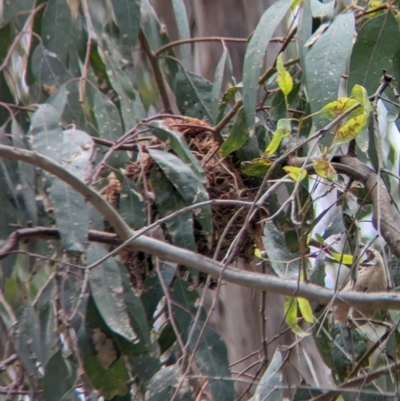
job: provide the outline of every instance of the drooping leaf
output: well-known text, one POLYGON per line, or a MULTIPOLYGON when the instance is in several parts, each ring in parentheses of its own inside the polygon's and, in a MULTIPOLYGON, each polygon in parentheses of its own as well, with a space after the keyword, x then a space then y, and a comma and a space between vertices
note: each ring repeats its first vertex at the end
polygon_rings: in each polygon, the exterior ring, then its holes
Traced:
POLYGON ((60 162, 63 166, 67 170, 83 181, 84 181, 90 171, 91 164, 91 160, 94 150, 94 143, 90 136, 85 132, 72 127, 71 129, 63 131, 63 145, 60 154, 60 162))
POLYGON ((62 148, 63 132, 60 123, 60 116, 54 107, 47 104, 43 104, 38 106, 38 107, 31 119, 31 123, 28 135, 31 148, 41 154, 49 157, 59 162, 59 155, 62 148))
POLYGON ((200 76, 182 69, 179 72, 176 76, 175 93, 177 105, 180 111, 183 115, 204 120, 208 120, 209 123, 213 123, 211 108, 212 101, 211 97, 212 89, 212 84, 204 78, 200 76))
POLYGON ((333 145, 343 144, 347 143, 354 139, 359 135, 361 131, 366 125, 368 121, 368 118, 365 112, 364 114, 359 115, 348 120, 338 131, 334 136, 333 141, 333 145))
POLYGON ((267 148, 265 151, 265 155, 270 155, 274 154, 277 150, 283 138, 288 136, 291 132, 291 123, 289 119, 281 119, 280 121, 279 119, 277 126, 277 130, 274 132, 273 137, 267 148))
POLYGON ((263 240, 267 256, 274 271, 279 277, 297 279, 300 271, 299 260, 299 256, 295 253, 290 252, 290 251, 285 244, 285 239, 283 233, 277 229, 272 222, 268 222, 264 227, 263 240))
POLYGON ((290 74, 285 68, 283 64, 282 57, 282 53, 280 53, 277 59, 276 65, 278 73, 277 80, 278 85, 284 95, 287 96, 289 95, 293 88, 293 80, 290 74))
MULTIPOLYGON (((21 182, 21 190, 24 201, 24 212, 25 216, 24 221, 31 221, 35 226, 37 223, 37 211, 35 195, 36 197, 36 172, 34 167, 30 164, 18 161, 18 169, 21 182)), ((14 118, 11 127, 13 145, 18 148, 23 149, 28 149, 26 138, 21 126, 14 118)))
POLYGON ((336 173, 335 169, 333 167, 329 161, 322 158, 320 159, 312 159, 312 161, 315 171, 320 177, 327 178, 331 180, 333 180, 336 173))
MULTIPOLYGON (((190 38, 190 31, 188 19, 186 11, 185 4, 182 0, 172 0, 172 5, 175 16, 175 18, 179 35, 179 39, 183 40, 190 38)), ((189 43, 179 46, 180 53, 183 64, 186 68, 190 68, 191 56, 191 48, 189 43)))
POLYGON ((264 177, 269 169, 273 162, 270 160, 262 158, 258 158, 248 162, 246 161, 241 163, 241 169, 242 173, 243 173, 250 176, 259 177, 264 177))
POLYGON ((69 6, 67 0, 49 0, 47 4, 42 21, 42 29, 41 33, 43 40, 43 44, 47 49, 56 54, 57 54, 61 62, 66 65, 68 54, 68 47, 72 38, 71 37, 71 24, 72 20, 71 15, 71 11, 69 6))
POLYGON ((57 178, 52 183, 50 194, 50 198, 52 203, 53 209, 63 246, 68 253, 75 254, 82 254, 84 251, 89 229, 89 219, 86 211, 85 200, 83 196, 79 194, 63 181, 57 178))
MULTIPOLYGON (((173 313, 179 330, 179 334, 185 344, 188 338, 190 325, 196 315, 198 307, 198 301, 199 295, 197 291, 190 288, 188 283, 176 276, 173 288, 170 294, 173 301, 173 313)), ((201 312, 200 322, 205 321, 205 312, 203 309, 201 312)))
MULTIPOLYGON (((161 299, 165 294, 160 279, 156 273, 153 271, 147 274, 143 285, 143 289, 141 295, 141 300, 145 309, 148 321, 152 321, 153 315, 161 299)), ((164 284, 168 289, 174 277, 177 265, 173 263, 159 262, 162 278, 164 284)))
POLYGON ((224 74, 228 52, 227 48, 224 45, 222 54, 215 71, 213 85, 211 95, 211 108, 212 118, 215 123, 218 119, 219 109, 218 107, 221 96, 221 91, 224 74))
POLYGON ((151 401, 162 401, 172 399, 182 378, 183 382, 180 390, 177 394, 174 399, 178 401, 193 401, 189 384, 188 379, 183 377, 183 373, 178 366, 172 366, 168 367, 164 367, 152 377, 148 385, 148 390, 146 394, 146 400, 151 401))
POLYGON ((231 379, 231 374, 230 370, 226 345, 221 338, 215 331, 207 326, 203 332, 201 324, 197 324, 194 328, 192 324, 190 330, 194 331, 189 344, 190 353, 194 353, 194 362, 200 371, 202 375, 208 378, 208 382, 213 398, 225 401, 233 401, 235 397, 234 383, 231 379))
POLYGON ((237 150, 244 145, 249 138, 249 132, 245 118, 244 110, 245 109, 241 108, 237 115, 229 136, 222 144, 219 151, 222 156, 226 156, 237 150))
POLYGON ((284 166, 283 169, 286 173, 288 173, 292 180, 296 182, 300 180, 300 181, 306 178, 307 176, 307 171, 301 168, 297 167, 288 166, 284 166))
POLYGON ((272 359, 269 364, 267 369, 263 375, 257 387, 254 395, 251 400, 254 401, 264 400, 273 401, 281 401, 283 396, 282 379, 282 371, 281 371, 283 362, 281 350, 277 349, 274 354, 272 359))
POLYGON ((312 310, 310 303, 307 299, 299 297, 297 300, 300 312, 303 317, 307 322, 312 323, 314 322, 314 318, 312 310))
POLYGON ((74 387, 74 383, 76 379, 76 369, 72 369, 71 365, 67 361, 64 357, 61 350, 54 354, 47 364, 45 370, 45 374, 43 380, 43 396, 45 401, 66 400, 65 395, 74 387))
POLYGON ((352 266, 351 265, 353 264, 353 255, 349 254, 342 254, 334 252, 330 252, 329 255, 336 261, 343 264, 352 266))
MULTIPOLYGON (((103 319, 110 329, 124 338, 129 341, 135 343, 140 340, 137 334, 128 322, 130 321, 127 309, 126 301, 123 293, 122 280, 118 262, 113 258, 109 258, 90 273, 89 280, 92 295, 98 309, 103 319)), ((92 243, 87 250, 87 260, 88 264, 92 264, 107 254, 105 249, 101 244, 92 243)))
MULTIPOLYGON (((319 113, 322 117, 329 119, 334 119, 339 116, 343 114, 346 111, 358 103, 359 102, 355 99, 349 98, 339 98, 339 99, 331 102, 324 106, 319 113)), ((361 110, 362 112, 362 109, 358 109, 361 110)))
POLYGON ((380 15, 365 22, 362 26, 359 32, 351 55, 350 62, 348 83, 347 87, 349 93, 356 83, 360 85, 370 94, 375 93, 379 85, 383 69, 389 74, 393 74, 393 65, 392 61, 398 47, 391 39, 399 33, 399 25, 391 11, 389 9, 384 15, 380 15))
POLYGON ((140 0, 134 0, 133 1, 127 0, 112 0, 112 5, 118 25, 121 42, 126 46, 128 46, 133 49, 136 45, 138 37, 140 26, 141 15, 140 6, 140 0))
POLYGON ((148 126, 151 128, 152 133, 159 139, 169 144, 174 152, 178 155, 180 159, 190 167, 200 180, 201 182, 205 183, 205 174, 204 170, 189 148, 186 141, 181 133, 170 126, 161 121, 156 121, 149 122, 148 126))
POLYGON ((129 226, 135 229, 139 229, 143 227, 147 224, 147 214, 146 205, 142 195, 139 189, 135 183, 131 180, 127 178, 121 173, 119 176, 122 186, 120 194, 119 203, 119 212, 121 216, 126 222, 129 226))
POLYGON ((96 390, 107 399, 111 399, 115 396, 124 396, 128 391, 128 386, 127 384, 129 377, 121 357, 111 364, 108 369, 104 368, 96 355, 94 346, 90 341, 85 331, 81 329, 78 334, 78 345, 83 361, 85 372, 91 383, 96 390))
POLYGON ((257 97, 258 84, 260 75, 260 71, 265 51, 270 40, 276 29, 290 8, 293 0, 279 0, 271 5, 264 13, 259 21, 247 47, 243 67, 243 102, 245 118, 247 126, 250 131, 254 129, 255 123, 255 113, 257 97))
MULTIPOLYGON (((351 13, 337 15, 329 27, 316 42, 307 53, 305 61, 306 71, 307 90, 312 112, 317 112, 328 103, 336 100, 339 88, 341 76, 345 72, 346 64, 352 48, 352 42, 355 31, 354 23, 354 15, 351 13)), ((312 118, 316 129, 321 128, 326 124, 320 116, 316 116, 312 118)), ((326 144, 329 139, 324 138, 321 143, 326 144)))
MULTIPOLYGON (((155 195, 155 203, 162 218, 172 213, 185 207, 186 203, 181 196, 159 168, 154 168, 150 174, 149 181, 152 189, 155 195)), ((174 218, 166 222, 167 231, 173 244, 188 249, 195 250, 195 241, 193 231, 193 213, 189 211, 178 215, 174 218)))
MULTIPOLYGON (((187 206, 195 204, 199 202, 203 202, 208 200, 208 195, 204 186, 197 178, 191 169, 173 154, 155 149, 148 149, 149 154, 161 169, 165 175, 181 196, 185 202, 187 206)), ((209 246, 211 246, 213 230, 211 209, 208 205, 201 208, 193 210, 193 214, 202 227, 204 236, 208 239, 209 246)))
POLYGON ((357 84, 352 88, 351 93, 351 97, 361 104, 362 108, 365 112, 367 116, 368 117, 371 111, 371 104, 369 98, 368 100, 368 95, 366 89, 360 85, 357 84))

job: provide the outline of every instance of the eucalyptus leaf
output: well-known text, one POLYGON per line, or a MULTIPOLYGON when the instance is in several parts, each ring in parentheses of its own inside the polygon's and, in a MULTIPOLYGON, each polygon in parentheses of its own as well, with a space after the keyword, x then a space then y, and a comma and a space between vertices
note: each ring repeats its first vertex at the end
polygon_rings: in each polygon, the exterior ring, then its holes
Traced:
MULTIPOLYGON (((312 112, 315 113, 319 111, 327 104, 337 99, 338 95, 340 80, 345 70, 352 48, 352 43, 355 32, 355 26, 354 15, 351 13, 337 15, 328 28, 314 44, 307 53, 305 61, 306 72, 307 90, 312 112)), ((316 129, 322 128, 327 122, 319 115, 313 117, 313 122, 316 129)), ((330 142, 330 138, 323 137, 322 142, 325 145, 330 142)))
POLYGON ((246 123, 249 130, 253 130, 255 125, 255 112, 257 100, 257 92, 261 66, 265 51, 269 42, 278 26, 286 14, 289 10, 293 0, 279 0, 271 5, 264 13, 259 21, 247 47, 243 67, 243 104, 246 123))
POLYGON ((86 210, 85 201, 84 197, 78 193, 62 180, 56 178, 52 184, 50 192, 50 197, 53 207, 54 214, 60 234, 61 240, 66 251, 72 254, 82 254, 85 249, 85 243, 87 239, 89 227, 89 217, 86 210))

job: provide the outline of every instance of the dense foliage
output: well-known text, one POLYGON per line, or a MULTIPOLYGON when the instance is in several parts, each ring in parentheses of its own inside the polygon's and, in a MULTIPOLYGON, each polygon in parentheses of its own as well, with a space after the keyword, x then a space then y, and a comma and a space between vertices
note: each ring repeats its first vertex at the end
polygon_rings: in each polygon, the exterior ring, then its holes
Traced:
POLYGON ((396 127, 399 109, 398 81, 400 77, 399 10, 395 4, 377 1, 353 3, 279 0, 265 11, 251 37, 241 39, 246 45, 242 83, 234 78, 227 38, 208 38, 220 43, 221 52, 212 83, 195 72, 190 28, 183 1, 170 0, 181 41, 172 43, 148 0, 25 0, 4 2, 1 10, 0 31, 0 398, 43 400, 172 400, 281 400, 285 397, 301 400, 355 399, 366 400, 398 399, 397 345, 400 302, 394 292, 398 286, 397 259, 400 255, 398 192, 400 135, 396 127), (224 280, 262 291, 260 353, 257 374, 234 373, 228 350, 241 344, 227 344, 218 329, 210 323, 224 280), (280 322, 265 321, 265 291, 286 296, 280 322), (289 383, 283 369, 301 354, 310 375, 298 370, 298 383, 289 383), (295 341, 276 347, 276 338, 266 339, 265 324, 291 332, 295 341), (273 65, 265 66, 263 62, 269 42, 281 46, 273 65), (303 343, 312 337, 324 361, 322 369, 303 343), (262 274, 234 268, 239 260, 250 270, 261 264, 262 274), (246 392, 235 391, 235 383, 248 381, 246 392), (273 37, 278 27, 284 30, 284 37, 273 37), (322 375, 331 388, 324 388, 320 379, 322 375))

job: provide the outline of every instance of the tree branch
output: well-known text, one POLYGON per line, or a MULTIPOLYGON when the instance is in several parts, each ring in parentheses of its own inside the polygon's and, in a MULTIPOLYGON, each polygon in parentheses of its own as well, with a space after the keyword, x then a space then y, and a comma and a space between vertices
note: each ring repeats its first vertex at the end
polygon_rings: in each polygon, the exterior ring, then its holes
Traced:
MULTIPOLYGON (((162 260, 173 262, 201 271, 216 278, 220 277, 227 281, 252 288, 290 296, 294 295, 316 301, 322 304, 328 304, 334 296, 334 291, 311 284, 294 280, 282 279, 277 277, 233 269, 228 267, 221 272, 222 268, 218 262, 198 254, 143 235, 130 243, 129 247, 134 250, 146 253, 158 257, 162 260)), ((113 208, 95 191, 65 169, 55 161, 45 156, 26 150, 0 144, 0 156, 8 159, 17 160, 32 164, 56 176, 67 183, 75 190, 86 198, 105 218, 113 227, 122 243, 135 234, 113 208)), ((336 298, 338 302, 342 301, 355 308, 368 307, 375 310, 380 309, 395 309, 400 310, 400 297, 394 293, 381 293, 367 294, 350 291, 351 292, 339 292, 336 298)), ((354 168, 361 172, 366 169, 376 181, 376 174, 366 166, 359 162, 362 166, 355 164, 354 168)), ((355 162, 344 155, 342 162, 350 164, 355 162)), ((366 176, 368 185, 372 185, 372 181, 366 176)), ((47 231, 46 236, 52 233, 47 231)), ((381 223, 382 228, 386 227, 381 223)), ((360 178, 365 178, 362 174, 360 178)), ((384 215, 381 211, 382 219, 384 215)))

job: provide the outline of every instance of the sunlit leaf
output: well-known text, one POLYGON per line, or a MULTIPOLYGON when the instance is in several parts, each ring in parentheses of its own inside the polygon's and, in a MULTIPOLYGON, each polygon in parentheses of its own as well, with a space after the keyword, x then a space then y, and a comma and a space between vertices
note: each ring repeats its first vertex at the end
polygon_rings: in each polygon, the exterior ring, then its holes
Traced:
POLYGON ((336 173, 335 169, 333 167, 329 161, 324 159, 312 159, 313 166, 315 171, 320 177, 327 178, 331 180, 333 180, 336 173))
POLYGON ((334 136, 333 141, 335 145, 348 143, 348 142, 357 137, 363 128, 367 123, 368 119, 366 114, 364 113, 360 115, 352 118, 345 123, 338 131, 334 136))
POLYGON ((325 106, 324 105, 323 109, 318 113, 325 118, 329 119, 333 119, 344 113, 346 111, 358 103, 358 100, 353 99, 349 98, 339 98, 339 99, 329 103, 325 106))
POLYGON ((292 90, 293 88, 293 80, 290 74, 285 68, 283 64, 282 58, 282 54, 281 52, 277 58, 277 60, 276 65, 278 73, 277 80, 278 85, 281 90, 286 97, 292 90))
POLYGON ((300 180, 300 181, 306 178, 307 176, 307 171, 301 168, 297 167, 288 166, 284 166, 283 169, 286 173, 288 173, 292 180, 296 182, 300 180))
POLYGON ((330 252, 329 255, 330 256, 336 261, 343 264, 348 265, 352 265, 353 263, 353 256, 349 254, 343 254, 334 252, 330 252))
POLYGON ((365 110, 367 117, 368 117, 371 111, 371 106, 366 89, 360 85, 356 84, 353 88, 351 92, 351 97, 361 104, 362 108, 365 110))
POLYGON ((280 144, 282 139, 287 136, 290 135, 291 131, 291 123, 289 119, 282 119, 278 121, 277 126, 277 130, 274 132, 273 137, 266 150, 265 149, 265 154, 267 155, 271 155, 276 152, 280 144))
POLYGON ((297 300, 301 314, 306 321, 313 324, 314 318, 312 310, 310 303, 307 299, 299 297, 297 300))
POLYGON ((241 167, 241 171, 245 174, 250 176, 261 177, 265 176, 265 175, 272 164, 273 162, 270 160, 262 158, 258 158, 248 162, 246 161, 242 162, 241 167))

